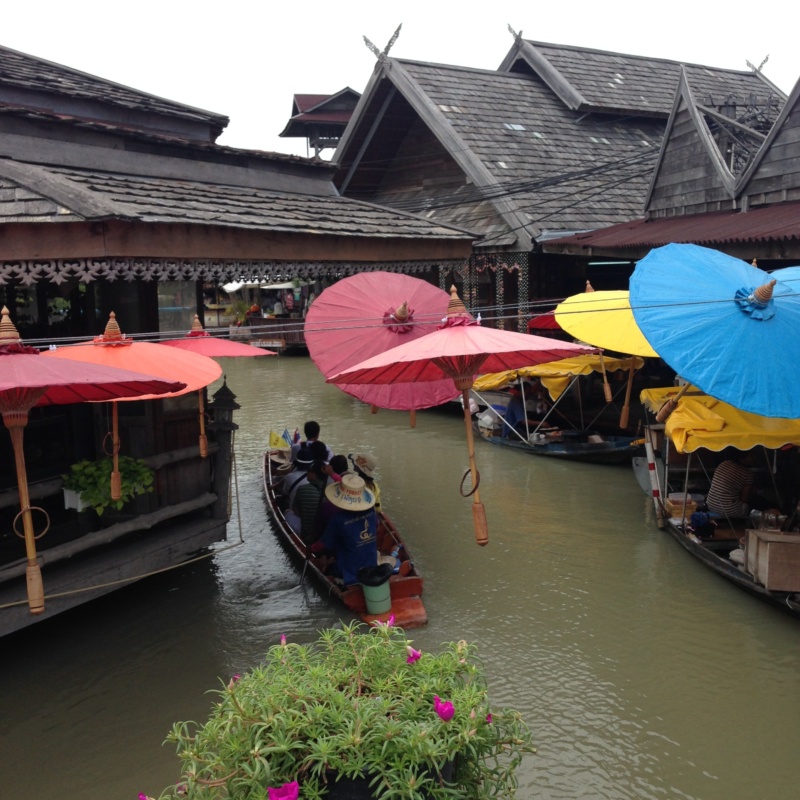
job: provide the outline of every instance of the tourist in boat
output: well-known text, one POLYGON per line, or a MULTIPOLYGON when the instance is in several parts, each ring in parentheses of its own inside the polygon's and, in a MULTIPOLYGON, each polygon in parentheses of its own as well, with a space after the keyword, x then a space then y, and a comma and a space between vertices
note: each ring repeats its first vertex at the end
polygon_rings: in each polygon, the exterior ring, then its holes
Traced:
POLYGON ((375 507, 376 511, 380 511, 381 507, 380 490, 378 485, 375 480, 375 473, 377 466, 376 460, 371 455, 365 454, 356 454, 351 457, 355 473, 364 480, 366 487, 375 495, 375 507))
POLYGON ((296 491, 292 510, 299 519, 300 523, 299 536, 307 546, 312 544, 319 538, 320 532, 319 520, 321 516, 321 508, 324 497, 323 493, 327 479, 324 462, 315 460, 306 473, 306 481, 302 483, 296 491))
MULTIPOLYGON (((305 440, 298 442, 292 445, 292 457, 294 457, 301 446, 310 444, 319 440, 321 429, 320 424, 316 421, 312 420, 304 423, 304 432, 305 440)), ((325 460, 329 461, 335 455, 330 448, 326 447, 327 454, 325 460)))
POLYGON ((300 534, 301 524, 300 518, 294 511, 294 503, 297 490, 308 480, 308 470, 315 461, 308 447, 301 447, 294 460, 294 470, 283 479, 281 490, 286 506, 285 517, 287 522, 296 533, 300 534))
POLYGON ((502 438, 506 439, 515 435, 514 433, 518 424, 525 421, 526 417, 526 411, 522 394, 520 387, 515 385, 509 388, 509 401, 505 413, 505 424, 503 425, 502 438))
POLYGON ((327 550, 332 552, 336 559, 333 568, 345 585, 358 583, 357 573, 361 567, 374 567, 377 562, 377 518, 374 507, 375 495, 367 488, 363 479, 354 473, 345 473, 339 483, 328 484, 324 494, 338 510, 330 519, 320 540, 312 550, 316 552, 327 550))
POLYGON ((747 518, 751 507, 749 502, 754 480, 754 476, 749 467, 753 460, 749 452, 738 451, 732 457, 721 462, 715 469, 710 488, 706 498, 706 505, 709 511, 730 519, 747 518))

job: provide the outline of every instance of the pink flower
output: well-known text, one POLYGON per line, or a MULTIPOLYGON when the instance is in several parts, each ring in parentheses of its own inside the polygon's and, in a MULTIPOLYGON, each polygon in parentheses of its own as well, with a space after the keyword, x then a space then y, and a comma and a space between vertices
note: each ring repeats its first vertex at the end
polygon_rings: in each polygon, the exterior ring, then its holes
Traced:
POLYGON ((434 707, 437 714, 445 723, 453 718, 455 712, 453 704, 448 701, 441 701, 439 697, 435 695, 434 700, 434 707))
POLYGON ((283 784, 281 787, 276 789, 268 786, 268 796, 269 800, 298 800, 299 794, 299 785, 297 781, 283 784))
POLYGON ((408 645, 407 648, 408 655, 407 660, 408 665, 418 660, 421 656, 421 651, 415 650, 412 646, 408 645))
POLYGON ((282 634, 280 639, 280 643, 281 647, 285 647, 287 643, 287 640, 285 634, 282 634))
POLYGON ((394 626, 395 622, 395 615, 391 614, 385 622, 378 620, 374 620, 370 623, 375 627, 386 627, 387 629, 394 626))
POLYGON ((241 676, 238 672, 232 676, 232 677, 229 682, 228 687, 229 690, 232 690, 235 684, 240 680, 241 676))
POLYGON ((138 800, 153 800, 152 798, 145 794, 140 792, 138 795, 138 800))
POLYGON ((487 713, 486 717, 486 721, 488 724, 492 724, 492 720, 493 718, 491 713, 487 713))
POLYGON ((179 795, 184 795, 188 793, 188 786, 185 784, 180 784, 180 783, 176 785, 176 793, 179 795))

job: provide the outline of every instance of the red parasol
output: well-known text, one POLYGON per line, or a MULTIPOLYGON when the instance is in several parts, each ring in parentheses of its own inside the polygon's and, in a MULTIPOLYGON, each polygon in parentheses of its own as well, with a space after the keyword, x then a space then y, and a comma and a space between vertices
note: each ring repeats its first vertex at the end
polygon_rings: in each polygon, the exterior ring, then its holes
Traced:
POLYGON ((556 319, 554 310, 552 310, 533 317, 528 321, 527 328, 529 332, 536 331, 563 331, 562 327, 556 319))
MULTIPOLYGON (((407 275, 383 272, 359 273, 341 280, 321 293, 308 310, 305 323, 305 339, 312 359, 327 379, 361 362, 406 342, 416 340, 434 331, 446 314, 449 298, 446 292, 422 280, 407 275)), ((439 405, 456 397, 452 381, 441 379, 422 386, 366 385, 337 384, 342 390, 366 403, 382 408, 401 410, 421 409, 439 405)))
MULTIPOLYGON (((135 342, 122 334, 112 311, 104 334, 87 343, 62 347, 42 354, 51 357, 145 372, 165 379, 178 380, 186 384, 183 389, 165 394, 145 396, 130 399, 150 399, 174 397, 194 391, 199 391, 221 376, 223 370, 218 363, 204 356, 147 342, 135 342)), ((120 476, 117 463, 119 447, 117 403, 112 406, 112 453, 114 460, 112 475, 111 499, 118 499, 120 495, 120 476)), ((207 439, 205 433, 205 420, 201 404, 199 445, 201 457, 207 456, 207 439)))
POLYGON ((596 348, 529 335, 481 327, 467 312, 454 287, 452 286, 446 321, 438 330, 418 339, 399 346, 354 366, 328 379, 334 384, 402 384, 449 379, 456 389, 462 392, 472 482, 473 514, 477 543, 484 546, 488 540, 485 512, 478 493, 479 477, 475 463, 471 418, 469 410, 469 391, 477 374, 502 371, 554 361, 580 354, 597 352, 596 348))
POLYGON ((191 330, 184 338, 164 341, 159 343, 212 358, 229 357, 254 357, 272 355, 278 355, 273 351, 260 348, 248 344, 232 341, 227 338, 212 336, 202 327, 198 315, 195 315, 191 330))
POLYGON ((41 614, 44 610, 44 596, 40 568, 37 560, 35 540, 46 533, 49 522, 38 538, 34 533, 23 448, 23 436, 30 408, 37 405, 65 404, 89 401, 108 401, 136 395, 178 390, 183 384, 129 371, 100 366, 82 365, 79 369, 74 363, 64 363, 43 359, 37 350, 22 345, 17 331, 10 319, 8 309, 3 307, 0 323, 0 412, 11 437, 15 460, 24 538, 28 563, 26 571, 29 606, 32 614, 41 614))

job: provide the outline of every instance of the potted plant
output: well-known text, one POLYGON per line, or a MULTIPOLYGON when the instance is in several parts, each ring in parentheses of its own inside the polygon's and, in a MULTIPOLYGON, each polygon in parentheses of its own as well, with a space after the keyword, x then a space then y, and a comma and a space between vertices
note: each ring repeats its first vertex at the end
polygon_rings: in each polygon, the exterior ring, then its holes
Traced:
POLYGON ((360 623, 323 631, 311 645, 289 644, 284 637, 268 651, 265 661, 246 675, 236 675, 221 690, 205 725, 189 722, 176 723, 167 740, 175 743, 184 773, 178 783, 164 791, 160 797, 190 800, 314 800, 322 798, 405 798, 412 799, 513 797, 516 786, 515 772, 523 753, 533 752, 529 730, 517 712, 490 708, 485 680, 472 646, 463 641, 444 645, 438 654, 416 651, 401 629, 391 621, 368 628, 360 623))
POLYGON ((113 467, 112 458, 105 458, 95 461, 84 460, 72 465, 69 471, 62 476, 65 499, 65 507, 82 510, 91 506, 100 516, 109 507, 119 510, 128 502, 138 495, 153 491, 154 474, 152 470, 142 460, 124 456, 118 456, 118 466, 121 477, 121 495, 119 500, 111 500, 111 474, 113 467))

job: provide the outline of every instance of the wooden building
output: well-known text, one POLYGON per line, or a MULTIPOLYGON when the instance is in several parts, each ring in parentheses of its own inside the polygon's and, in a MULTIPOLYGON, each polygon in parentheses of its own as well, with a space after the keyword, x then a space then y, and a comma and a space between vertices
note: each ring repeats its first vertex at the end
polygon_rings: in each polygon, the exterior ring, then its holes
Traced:
MULTIPOLYGON (((461 266, 469 257, 473 234, 417 215, 340 197, 332 182, 333 167, 317 160, 219 146, 214 142, 229 121, 224 116, 156 97, 0 46, 0 305, 7 305, 23 340, 45 342, 55 337, 88 337, 101 332, 112 310, 125 334, 188 330, 194 313, 203 313, 203 287, 234 281, 251 282, 332 279, 366 269, 431 274, 461 266)), ((74 461, 99 456, 107 426, 103 410, 74 406, 34 410, 26 432, 27 458, 35 502, 48 512, 53 525, 38 547, 43 552, 45 592, 63 591, 69 594, 47 601, 44 617, 30 618, 25 607, 24 546, 11 530, 19 499, 8 437, 0 434, 0 635, 97 596, 153 570, 180 563, 206 545, 225 537, 232 398, 223 397, 210 459, 201 459, 198 446, 198 400, 189 395, 175 400, 124 404, 122 438, 128 454, 146 459, 157 471, 157 493, 137 499, 126 519, 92 518, 63 508, 60 477, 74 461)))
POLYGON ((712 247, 749 261, 756 258, 760 267, 770 270, 800 260, 800 82, 796 85, 773 125, 755 109, 737 107, 735 115, 718 116, 697 97, 683 75, 679 85, 659 158, 652 173, 643 217, 626 223, 549 242, 547 248, 583 260, 594 258, 640 259, 652 248, 672 242, 687 242, 712 247))
POLYGON ((470 305, 486 309, 489 318, 519 311, 518 326, 524 328, 532 298, 564 296, 585 280, 585 265, 545 252, 547 241, 573 233, 606 227, 640 217, 682 72, 688 88, 716 118, 728 116, 732 107, 757 109, 767 126, 778 114, 786 97, 761 74, 526 40, 516 35, 512 48, 496 71, 391 58, 383 52, 334 157, 338 168, 334 181, 343 195, 427 215, 428 219, 472 229, 482 235, 475 241, 470 263, 457 274, 470 305))
POLYGON ((337 147, 341 136, 346 128, 361 95, 347 87, 332 95, 308 94, 294 94, 291 116, 280 136, 286 138, 305 138, 315 157, 319 157, 323 150, 337 147))

